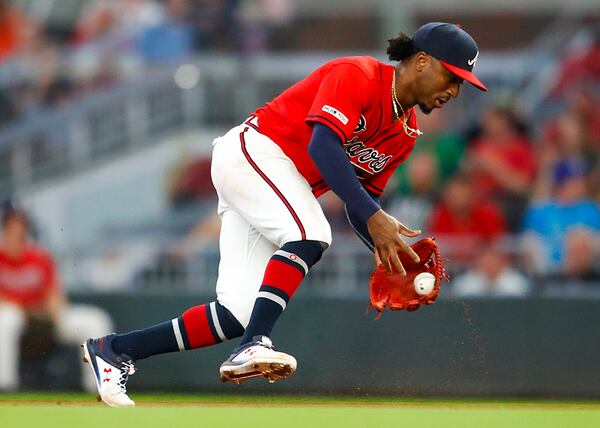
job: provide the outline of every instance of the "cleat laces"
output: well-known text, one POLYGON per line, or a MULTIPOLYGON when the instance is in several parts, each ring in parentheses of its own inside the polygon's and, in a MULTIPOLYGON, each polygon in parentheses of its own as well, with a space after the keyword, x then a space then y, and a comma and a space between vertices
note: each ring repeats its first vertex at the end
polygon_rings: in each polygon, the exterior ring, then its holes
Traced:
POLYGON ((136 370, 137 371, 132 360, 122 363, 120 371, 120 375, 119 380, 117 383, 122 393, 126 394, 126 384, 129 376, 135 374, 136 370))
POLYGON ((257 344, 269 349, 273 350, 274 348, 272 341, 267 337, 266 336, 263 336, 259 337, 255 337, 254 344, 257 344))

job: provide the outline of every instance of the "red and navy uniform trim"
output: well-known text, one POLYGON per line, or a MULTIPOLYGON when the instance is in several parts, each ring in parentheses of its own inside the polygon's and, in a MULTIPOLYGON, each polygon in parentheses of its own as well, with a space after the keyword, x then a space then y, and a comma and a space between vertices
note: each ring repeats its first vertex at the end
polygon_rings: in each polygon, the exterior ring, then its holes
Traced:
POLYGON ((206 308, 206 314, 209 328, 213 337, 216 342, 217 343, 221 343, 222 341, 218 334, 213 320, 214 320, 212 312, 211 305, 207 303, 206 308))
POLYGON ((177 319, 178 324, 185 350, 186 349, 187 350, 191 349, 191 347, 189 339, 183 317, 179 316, 177 319))
POLYGON ((178 321, 181 329, 181 324, 184 324, 185 337, 182 333, 182 336, 186 349, 194 349, 211 345, 221 341, 212 324, 212 318, 210 312, 209 304, 203 304, 189 309, 181 315, 182 322, 178 321))
MULTIPOLYGON (((288 210, 296 223, 300 231, 302 240, 306 240, 306 231, 299 217, 289 202, 277 187, 258 166, 250 156, 247 150, 244 134, 248 131, 249 127, 245 127, 243 131, 240 134, 241 150, 251 166, 271 188, 277 195, 288 210)), ((251 124, 247 123, 245 123, 254 129, 258 129, 251 124)))
POLYGON ((244 124, 249 126, 255 130, 256 131, 260 133, 260 131, 258 127, 253 123, 252 122, 256 117, 255 115, 251 115, 244 123, 244 124))
POLYGON ((313 121, 317 118, 323 120, 336 129, 331 129, 335 132, 337 129, 337 133, 343 141, 344 142, 348 140, 349 139, 346 135, 343 129, 333 121, 326 117, 319 115, 309 115, 305 118, 308 120, 312 120, 313 121))
POLYGON ((284 290, 278 286, 273 286, 264 284, 260 286, 260 291, 264 292, 268 292, 277 296, 283 299, 286 303, 286 304, 289 303, 290 297, 288 293, 284 290))
POLYGON ((297 263, 287 258, 276 253, 276 254, 273 255, 271 259, 273 260, 277 260, 294 268, 298 270, 302 275, 303 276, 305 276, 306 272, 305 272, 303 267, 297 263))

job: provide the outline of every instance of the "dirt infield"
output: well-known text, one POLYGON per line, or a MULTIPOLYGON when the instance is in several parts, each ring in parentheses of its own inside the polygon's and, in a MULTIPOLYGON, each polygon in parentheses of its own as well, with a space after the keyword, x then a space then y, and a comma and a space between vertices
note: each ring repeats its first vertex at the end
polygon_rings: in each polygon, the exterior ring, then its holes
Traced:
MULTIPOLYGON (((320 402, 286 400, 276 401, 262 401, 254 396, 247 401, 235 400, 230 401, 194 400, 177 401, 176 399, 162 400, 149 400, 143 398, 136 400, 136 407, 193 407, 207 408, 212 407, 277 408, 359 408, 367 409, 388 408, 450 409, 520 409, 578 411, 585 410, 600 411, 600 403, 520 402, 486 401, 425 401, 421 402, 415 401, 392 401, 383 399, 377 402, 362 402, 357 400, 341 401, 335 400, 320 402)), ((105 407, 105 405, 92 397, 88 400, 82 399, 71 400, 51 399, 3 399, 0 395, 0 406, 56 406, 79 407, 105 407)))

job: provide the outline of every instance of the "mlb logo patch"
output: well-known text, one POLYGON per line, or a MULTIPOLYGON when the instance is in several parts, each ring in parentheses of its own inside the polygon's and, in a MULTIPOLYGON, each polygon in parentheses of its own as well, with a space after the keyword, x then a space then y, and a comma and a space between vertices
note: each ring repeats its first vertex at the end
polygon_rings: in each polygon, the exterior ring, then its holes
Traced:
POLYGON ((348 118, 341 112, 333 107, 332 107, 328 105, 324 105, 322 108, 322 111, 326 112, 332 115, 345 125, 348 123, 348 118))

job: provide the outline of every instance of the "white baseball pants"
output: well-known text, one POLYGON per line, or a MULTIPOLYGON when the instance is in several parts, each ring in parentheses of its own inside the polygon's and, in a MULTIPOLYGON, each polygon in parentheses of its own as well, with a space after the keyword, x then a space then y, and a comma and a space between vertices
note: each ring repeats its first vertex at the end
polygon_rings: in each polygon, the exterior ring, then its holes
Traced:
POLYGON ((214 140, 211 176, 219 198, 218 212, 222 220, 220 239, 220 261, 216 288, 218 301, 232 313, 245 328, 248 323, 257 293, 261 283, 267 263, 276 250, 289 241, 312 240, 331 243, 331 230, 319 203, 313 194, 310 185, 276 143, 258 131, 256 119, 252 119, 232 129, 225 135, 214 140))

